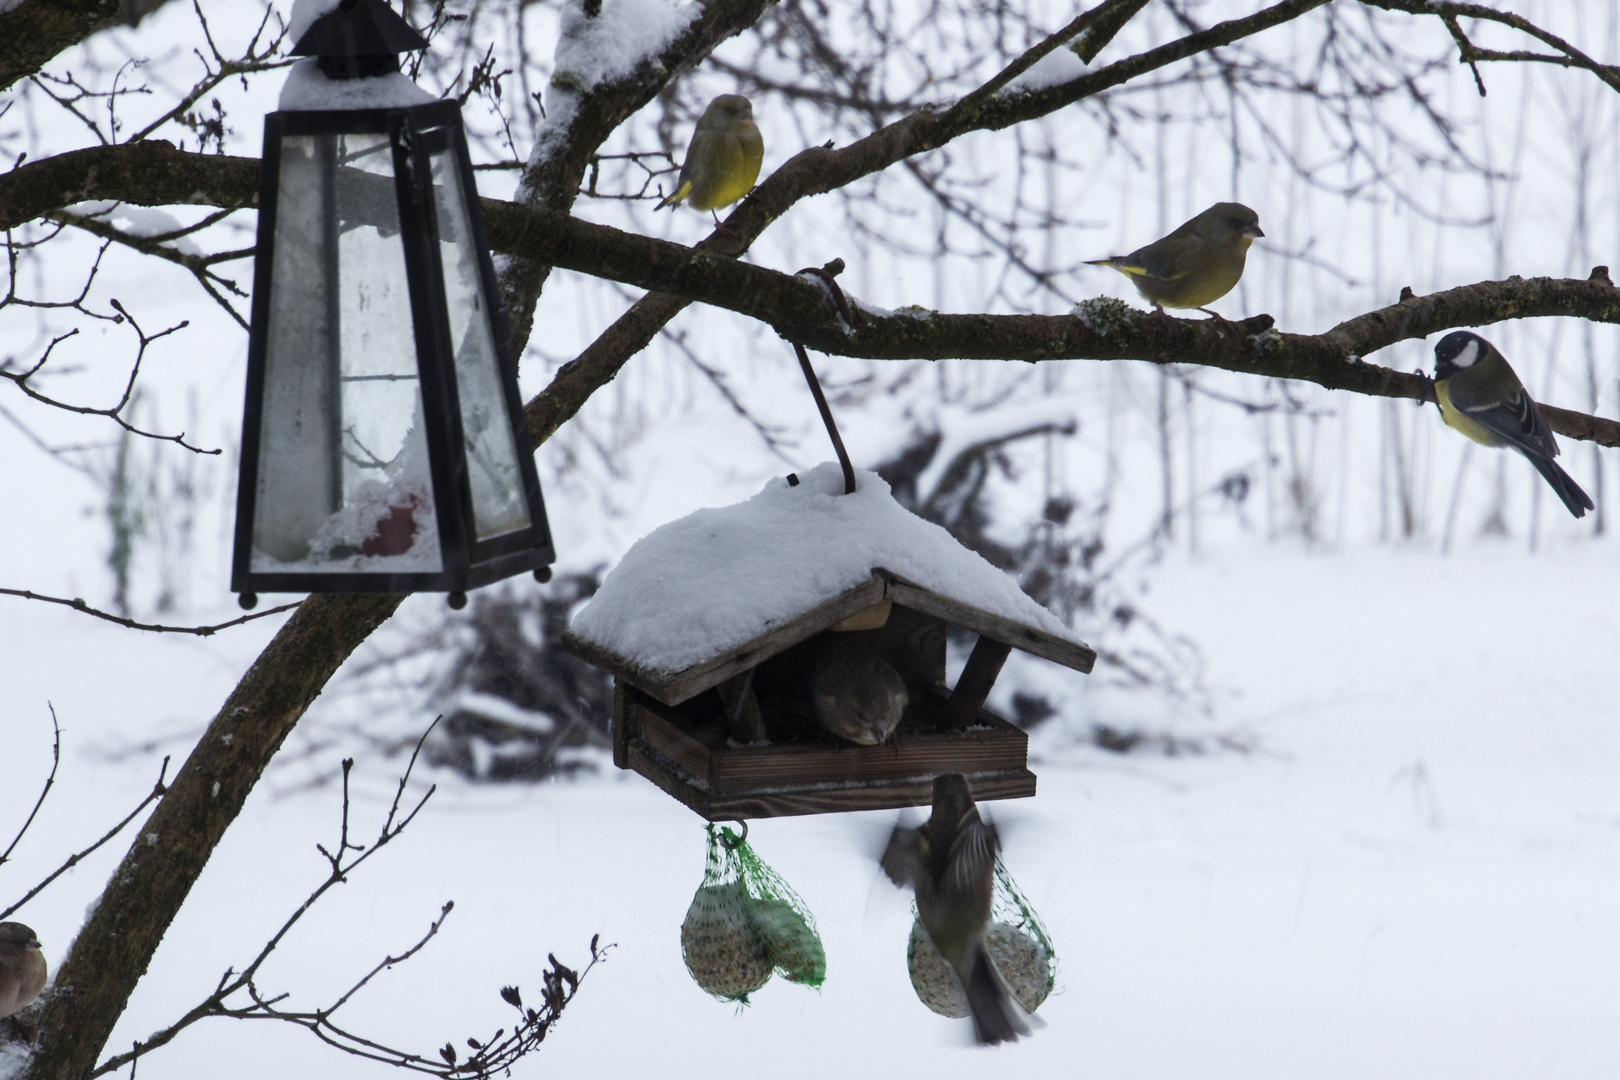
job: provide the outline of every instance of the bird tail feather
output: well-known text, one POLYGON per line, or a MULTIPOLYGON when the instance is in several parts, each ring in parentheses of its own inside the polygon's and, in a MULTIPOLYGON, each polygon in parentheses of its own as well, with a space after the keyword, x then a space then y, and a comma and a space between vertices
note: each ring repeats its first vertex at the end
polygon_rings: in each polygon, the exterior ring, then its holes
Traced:
POLYGON ((1144 267, 1122 261, 1122 257, 1113 257, 1106 259, 1085 261, 1087 265, 1098 265, 1110 267, 1130 277, 1141 276, 1148 276, 1148 271, 1144 267))
POLYGON ((981 1044, 990 1045, 1013 1041, 1032 1032, 1024 1012, 1019 1007, 981 942, 975 946, 968 977, 964 982, 976 1040, 981 1044))
POLYGON ((1554 490, 1572 515, 1577 518, 1583 517, 1588 510, 1596 509, 1593 500, 1562 467, 1548 457, 1526 454, 1527 458, 1554 490))
POLYGON ((655 212, 667 206, 678 204, 686 199, 690 193, 692 188, 691 182, 687 182, 678 186, 676 190, 662 200, 654 207, 655 212))

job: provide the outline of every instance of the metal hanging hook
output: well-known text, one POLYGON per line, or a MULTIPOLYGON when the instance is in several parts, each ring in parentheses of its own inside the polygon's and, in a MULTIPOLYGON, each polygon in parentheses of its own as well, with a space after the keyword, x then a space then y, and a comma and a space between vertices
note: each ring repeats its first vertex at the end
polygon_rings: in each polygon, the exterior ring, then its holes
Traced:
MULTIPOLYGON (((824 393, 804 347, 797 342, 792 342, 794 349, 840 463, 845 481, 845 494, 853 494, 856 489, 856 479, 852 463, 837 428, 824 393)), ((796 276, 805 275, 814 276, 826 286, 839 313, 847 326, 853 327, 853 314, 847 300, 835 280, 835 275, 844 268, 843 260, 834 260, 825 267, 811 267, 800 270, 796 276)))
POLYGON ((721 843, 729 850, 735 851, 746 842, 748 831, 747 822, 739 819, 732 822, 741 828, 741 834, 733 843, 729 838, 729 831, 722 828, 719 835, 721 843))

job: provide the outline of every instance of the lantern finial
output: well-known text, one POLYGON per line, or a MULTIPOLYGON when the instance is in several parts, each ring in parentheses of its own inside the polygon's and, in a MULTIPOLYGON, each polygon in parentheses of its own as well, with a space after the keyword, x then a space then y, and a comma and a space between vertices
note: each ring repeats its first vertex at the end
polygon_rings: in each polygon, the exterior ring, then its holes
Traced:
POLYGON ((428 41, 382 0, 341 0, 334 8, 314 21, 292 49, 293 56, 315 56, 322 72, 330 79, 339 80, 378 76, 400 71, 398 54, 427 48, 428 41))

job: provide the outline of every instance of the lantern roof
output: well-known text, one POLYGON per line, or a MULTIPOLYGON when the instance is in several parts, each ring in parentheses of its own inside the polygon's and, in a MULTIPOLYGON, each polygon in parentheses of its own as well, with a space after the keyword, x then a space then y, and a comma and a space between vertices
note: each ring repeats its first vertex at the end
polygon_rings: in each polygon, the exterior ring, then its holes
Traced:
POLYGON ((428 41, 382 0, 339 0, 310 23, 291 50, 292 55, 331 57, 393 55, 427 48, 428 41))
POLYGON ((1081 671, 1090 671, 1097 655, 1053 614, 1020 590, 1013 578, 961 544, 944 529, 901 507, 879 475, 857 469, 857 491, 844 495, 840 466, 826 462, 805 473, 797 487, 778 477, 751 499, 729 507, 701 510, 659 528, 633 545, 593 597, 574 617, 564 640, 570 650, 669 704, 679 703, 873 605, 893 601, 1019 649, 1081 671))

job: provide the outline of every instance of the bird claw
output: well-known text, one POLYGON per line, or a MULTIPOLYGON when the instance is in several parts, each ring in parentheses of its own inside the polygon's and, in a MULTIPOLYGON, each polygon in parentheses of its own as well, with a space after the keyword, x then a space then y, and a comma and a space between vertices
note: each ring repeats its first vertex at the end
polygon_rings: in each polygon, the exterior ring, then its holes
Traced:
POLYGON ((1425 403, 1432 403, 1439 407, 1437 396, 1435 390, 1435 383, 1433 378, 1420 369, 1415 373, 1423 383, 1423 394, 1418 400, 1419 407, 1425 403))

